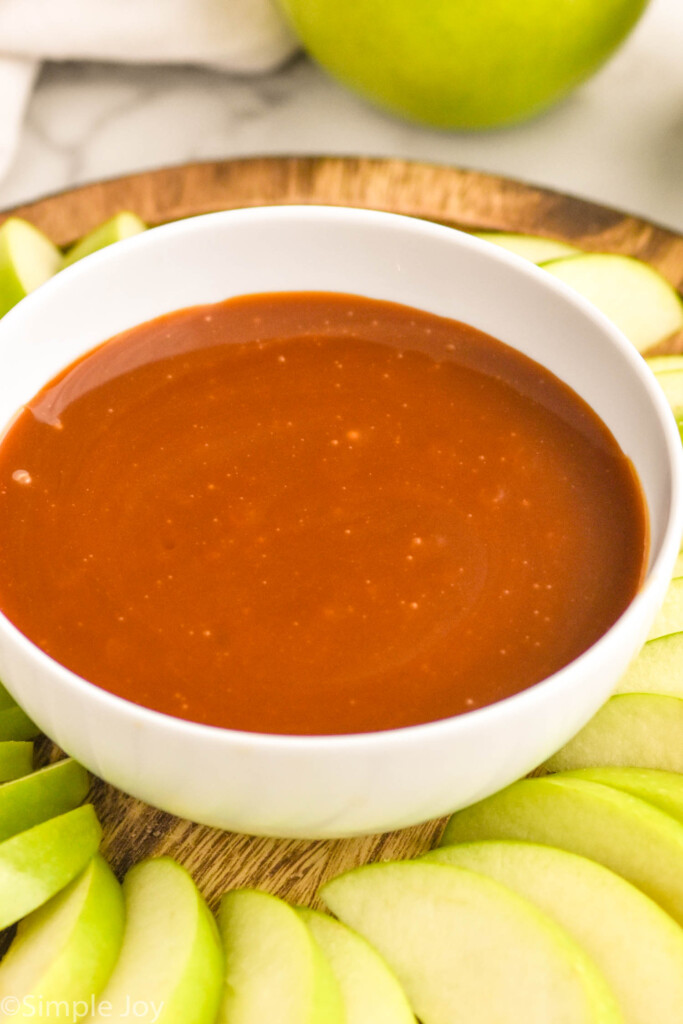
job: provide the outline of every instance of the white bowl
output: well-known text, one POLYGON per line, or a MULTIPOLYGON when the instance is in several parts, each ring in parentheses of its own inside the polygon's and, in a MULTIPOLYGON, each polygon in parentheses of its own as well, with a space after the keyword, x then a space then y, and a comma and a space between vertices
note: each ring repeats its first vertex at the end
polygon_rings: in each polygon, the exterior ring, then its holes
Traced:
POLYGON ((413 727, 370 734, 312 737, 251 734, 194 724, 148 710, 99 689, 53 661, 0 615, 0 677, 33 719, 59 745, 102 778, 138 798, 191 820, 248 833, 293 837, 333 837, 393 829, 438 816, 478 800, 525 774, 577 733, 607 697, 645 637, 668 585, 683 528, 681 446, 673 418, 651 373, 624 337, 598 311, 544 271, 494 246, 457 231, 406 217, 342 208, 284 207, 242 210, 199 217, 158 228, 96 254, 58 275, 0 321, 0 425, 10 421, 18 408, 66 366, 111 335, 171 310, 252 292, 315 290, 353 293, 404 303, 469 323, 497 337, 546 366, 584 398, 603 419, 635 466, 647 500, 651 535, 650 565, 643 587, 622 616, 597 643, 561 671, 515 696, 468 714, 413 727))

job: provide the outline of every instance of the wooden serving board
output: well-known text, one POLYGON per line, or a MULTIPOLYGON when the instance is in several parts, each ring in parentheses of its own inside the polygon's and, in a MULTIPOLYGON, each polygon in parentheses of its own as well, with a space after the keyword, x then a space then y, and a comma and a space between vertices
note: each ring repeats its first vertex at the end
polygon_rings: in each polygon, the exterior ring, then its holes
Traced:
MULTIPOLYGON (((11 214, 31 220, 60 245, 67 245, 119 210, 133 210, 151 225, 215 210, 263 205, 309 203, 365 207, 418 216, 463 228, 517 231, 561 239, 588 250, 614 252, 635 256, 652 264, 677 288, 683 291, 683 237, 651 223, 599 205, 504 178, 453 168, 394 160, 322 158, 267 158, 195 164, 170 168, 85 186, 0 214, 0 223, 11 214)), ((301 903, 313 904, 321 881, 367 860, 409 857, 425 851, 436 841, 443 823, 433 822, 392 834, 337 841, 286 841, 241 836, 185 822, 135 800, 96 779, 91 794, 105 829, 104 852, 119 874, 145 856, 167 854, 186 864, 214 908, 223 890, 239 886, 256 886, 301 903)), ((659 348, 663 351, 683 350, 683 332, 659 348)), ((39 754, 43 761, 56 757, 56 749, 43 740, 39 754)))

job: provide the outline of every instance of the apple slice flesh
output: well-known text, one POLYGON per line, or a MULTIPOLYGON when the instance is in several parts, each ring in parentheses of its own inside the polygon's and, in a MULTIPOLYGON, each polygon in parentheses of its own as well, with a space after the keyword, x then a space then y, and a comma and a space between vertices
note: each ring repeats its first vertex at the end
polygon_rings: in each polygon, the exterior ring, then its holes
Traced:
POLYGON ((646 363, 655 375, 683 369, 683 354, 671 353, 647 357, 646 363))
POLYGON ((668 402, 672 409, 676 418, 679 419, 683 410, 683 368, 676 369, 672 368, 666 371, 658 371, 655 375, 657 382, 662 389, 668 402))
POLYGON ((124 906, 121 888, 113 873, 101 856, 96 855, 82 873, 60 893, 20 922, 16 936, 0 965, 0 1006, 4 998, 13 997, 23 1006, 25 1012, 14 1015, 20 1019, 29 1016, 57 1016, 46 1011, 40 1015, 37 1010, 49 1003, 62 1001, 75 1010, 74 1015, 64 1013, 61 1019, 71 1021, 85 1015, 109 977, 119 954, 124 926, 124 906))
POLYGON ((181 865, 169 858, 143 860, 130 870, 124 879, 125 925, 121 950, 109 980, 100 994, 95 1013, 85 1018, 88 1024, 132 1019, 160 1024, 213 1024, 219 1003, 223 974, 223 957, 215 921, 191 877, 181 865))
POLYGON ((563 772, 592 767, 624 767, 633 766, 675 772, 683 772, 683 700, 676 697, 644 693, 633 693, 612 697, 579 733, 545 763, 544 767, 551 772, 563 772))
POLYGON ((564 242, 539 236, 516 233, 489 231, 473 232, 474 236, 502 247, 532 262, 537 264, 563 257, 567 257, 580 254, 582 250, 564 242))
POLYGON ((683 578, 674 578, 670 583, 666 593, 664 601, 658 613, 648 636, 648 641, 683 631, 683 578))
POLYGON ((101 828, 92 805, 88 804, 41 823, 0 843, 0 928, 8 927, 46 902, 67 885, 87 864, 97 851, 101 836, 101 828))
POLYGON ((31 773, 33 762, 33 743, 25 741, 1 741, 0 746, 0 784, 20 778, 31 773))
POLYGON ((123 211, 96 227, 77 242, 66 252, 63 262, 64 267, 69 266, 88 255, 119 241, 145 231, 147 226, 135 213, 123 211))
POLYGON ((0 742, 8 740, 22 741, 35 739, 41 732, 17 704, 0 709, 0 742))
POLYGON ((572 777, 609 786, 642 799, 668 814, 683 825, 683 774, 661 770, 632 767, 597 767, 583 769, 562 773, 562 777, 572 777))
POLYGON ((7 312, 23 298, 57 272, 62 265, 62 256, 60 252, 46 236, 31 224, 18 218, 9 218, 0 228, 0 317, 7 312))
POLYGON ((673 288, 658 272, 639 260, 621 255, 598 253, 588 253, 583 255, 544 263, 544 269, 579 292, 613 321, 641 353, 683 327, 683 303, 673 288))
POLYGON ((406 996, 397 979, 386 963, 371 945, 361 936, 326 914, 304 908, 297 908, 298 913, 309 928, 328 961, 339 985, 345 1012, 345 1024, 417 1024, 406 996))
POLYGON ((644 801, 606 786, 573 778, 552 776, 521 781, 479 803, 454 814, 447 825, 441 845, 490 839, 514 839, 553 846, 590 858, 619 874, 655 901, 679 923, 683 925, 683 825, 644 801))
POLYGON ((276 1021, 280 1024, 344 1024, 344 1010, 340 989, 329 963, 307 927, 294 909, 281 899, 257 890, 241 889, 228 892, 222 898, 218 918, 226 959, 225 988, 217 1024, 261 1024, 266 1021, 276 1021))
POLYGON ((609 988, 594 964, 564 930, 525 899, 496 882, 477 873, 440 863, 409 862, 369 864, 325 883, 320 894, 339 919, 366 937, 395 971, 421 1024, 514 1024, 545 1024, 562 1014, 562 1023, 624 1021, 609 988))
POLYGON ((80 765, 71 759, 64 759, 26 776, 0 785, 0 842, 46 820, 71 810, 81 804, 87 795, 90 784, 89 773, 80 765))
POLYGON ((637 693, 641 694, 650 693, 672 696, 683 697, 683 631, 669 633, 650 640, 645 644, 619 681, 616 694, 637 693))
POLYGON ((615 995, 627 1024, 680 1024, 683 1001, 683 930, 655 903, 637 889, 609 870, 583 857, 547 846, 508 841, 485 841, 444 847, 427 855, 423 860, 450 864, 481 873, 512 889, 549 915, 577 941, 600 969, 615 995))

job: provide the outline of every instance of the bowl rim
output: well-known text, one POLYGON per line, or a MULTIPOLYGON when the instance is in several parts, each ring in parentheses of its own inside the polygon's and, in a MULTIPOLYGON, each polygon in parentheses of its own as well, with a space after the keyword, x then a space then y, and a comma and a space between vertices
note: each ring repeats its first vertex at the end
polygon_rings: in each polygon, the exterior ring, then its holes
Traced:
MULTIPOLYGON (((448 717, 401 727, 357 733, 327 734, 288 734, 244 731, 187 720, 155 710, 108 691, 59 663, 32 641, 0 611, 0 637, 17 646, 43 673, 52 674, 80 699, 95 700, 106 713, 127 717, 145 733, 162 729, 184 738, 219 746, 226 744, 272 753, 293 755, 323 749, 333 754, 381 746, 394 748, 439 738, 443 733, 477 731, 483 716, 492 721, 533 704, 541 690, 571 688, 573 676, 581 673, 585 662, 597 661, 619 631, 626 630, 640 619, 640 606, 648 602, 650 592, 661 584, 661 576, 673 566, 683 530, 683 447, 674 417, 655 378, 642 357, 627 338, 599 309, 563 282, 517 254, 462 230, 415 216, 363 208, 318 204, 279 204, 218 211, 168 222, 99 250, 60 272, 10 310, 3 319, 13 324, 25 309, 47 301, 64 283, 104 263, 121 261, 131 249, 154 246, 167 235, 206 230, 219 223, 246 220, 315 220, 326 217, 333 222, 379 223, 402 232, 407 230, 450 241, 483 254, 495 262, 506 264, 577 308, 608 337, 618 357, 629 364, 654 409, 665 443, 670 492, 659 550, 647 568, 637 593, 607 631, 567 665, 516 693, 490 704, 448 717)), ((0 430, 0 443, 11 422, 11 418, 0 430)))

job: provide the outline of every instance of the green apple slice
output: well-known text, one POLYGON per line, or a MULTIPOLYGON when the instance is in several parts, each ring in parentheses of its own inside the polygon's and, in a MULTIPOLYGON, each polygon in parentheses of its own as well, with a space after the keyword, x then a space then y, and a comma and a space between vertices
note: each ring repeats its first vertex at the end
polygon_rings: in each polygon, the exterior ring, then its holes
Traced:
POLYGON ((81 804, 87 795, 90 784, 88 772, 79 764, 71 759, 64 759, 26 776, 0 785, 0 842, 41 822, 71 810, 81 804))
POLYGON ((674 289, 658 272, 639 260, 621 255, 598 253, 589 253, 580 256, 557 260, 544 264, 544 269, 582 294, 612 320, 641 352, 662 341, 683 327, 683 303, 674 289))
POLYGON ((619 681, 616 692, 620 694, 631 693, 656 693, 662 695, 677 696, 683 698, 683 630, 666 634, 648 641, 643 647, 619 681))
POLYGON ((608 701, 585 727, 564 747, 549 759, 544 766, 548 771, 556 772, 603 766, 624 767, 633 766, 683 773, 683 700, 676 697, 653 694, 634 693, 615 696, 608 701))
POLYGON ((340 989, 329 963, 307 927, 294 909, 281 899, 257 890, 241 889, 228 892, 222 898, 218 918, 226 959, 224 995, 216 1024, 262 1024, 267 1021, 276 1021, 280 1024, 344 1024, 344 1010, 340 989))
POLYGON ((62 256, 58 248, 39 230, 31 224, 18 218, 8 218, 0 228, 0 317, 7 312, 30 292, 34 290, 57 272, 62 266, 62 256))
POLYGON ((563 773, 563 777, 573 777, 610 786, 642 799, 668 814, 683 825, 683 775, 673 772, 633 767, 598 767, 584 769, 563 773))
POLYGON ((523 898, 497 882, 473 872, 439 863, 409 862, 371 864, 349 872, 325 884, 320 891, 326 903, 342 921, 362 934, 382 955, 396 973, 421 1024, 511 1024, 542 1024, 561 1019, 564 1024, 624 1021, 608 986, 590 959, 561 927, 523 898))
POLYGON ((8 740, 22 741, 34 739, 41 733, 38 727, 31 721, 23 710, 17 705, 0 708, 0 742, 8 740))
POLYGON ((16 702, 7 689, 0 683, 0 710, 17 706, 16 702))
POLYGON ((657 365, 662 365, 662 369, 654 374, 656 379, 663 391, 683 437, 683 358, 678 365, 679 356, 663 356, 653 358, 647 362, 657 365), (667 360, 671 362, 668 368, 656 360, 667 360))
POLYGON ((63 260, 63 267, 69 266, 88 255, 119 241, 145 231, 147 226, 137 215, 131 212, 125 211, 117 214, 88 233, 71 247, 66 253, 63 260))
POLYGON ((683 578, 674 578, 669 585, 664 601, 658 613, 648 636, 649 641, 671 634, 679 633, 683 636, 683 608, 683 578))
POLYGON ((485 841, 444 847, 427 855, 424 860, 454 865, 481 873, 508 887, 531 902, 561 925, 594 961, 614 993, 627 1024, 680 1024, 683 1001, 683 930, 655 903, 637 889, 609 870, 583 857, 547 846, 509 841, 485 841))
POLYGON ((672 369, 665 371, 661 371, 656 373, 655 377, 675 415, 678 419, 683 409, 683 369, 672 369))
POLYGON ((0 783, 20 778, 31 773, 33 762, 33 743, 25 741, 5 741, 0 743, 0 783))
POLYGON ((16 936, 0 966, 0 1007, 8 996, 17 1000, 23 1011, 13 1015, 19 1019, 34 1016, 39 1018, 59 1016, 48 1011, 46 1004, 63 1002, 76 1012, 61 1015, 69 1021, 85 1016, 110 975, 119 954, 124 926, 124 907, 122 889, 102 856, 96 855, 82 873, 55 897, 20 922, 16 936))
POLYGON ((563 257, 567 257, 580 254, 583 250, 564 242, 539 236, 515 233, 490 231, 473 232, 474 236, 502 247, 534 263, 538 264, 563 257))
POLYGON ((680 578, 683 574, 683 552, 679 552, 676 562, 674 566, 673 577, 675 579, 680 578))
POLYGON ((101 836, 101 828, 92 805, 87 804, 64 814, 51 818, 0 843, 0 928, 5 928, 38 908, 62 889, 84 868, 97 851, 101 836))
POLYGON ((329 963, 340 987, 345 1013, 345 1024, 417 1024, 406 996, 397 979, 386 963, 371 945, 361 936, 326 914, 304 908, 296 908, 299 914, 312 932, 315 940, 321 948, 329 963))
POLYGON ((646 363, 657 376, 661 373, 667 373, 670 371, 677 371, 683 369, 683 354, 672 353, 655 356, 646 357, 646 363))
POLYGON ((181 865, 169 858, 143 860, 130 870, 123 881, 126 920, 120 954, 109 980, 100 994, 95 1013, 87 1017, 88 1024, 134 1019, 157 1024, 213 1024, 219 1004, 223 974, 223 957, 215 921, 191 877, 181 865))
POLYGON ((449 821, 441 845, 487 839, 514 839, 554 846, 590 858, 619 874, 653 899, 679 923, 683 924, 683 825, 644 801, 606 786, 573 778, 555 776, 523 780, 473 806, 454 814, 449 821))

